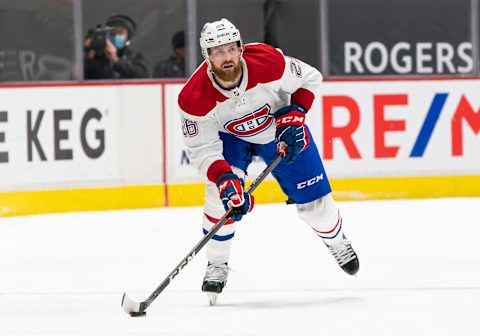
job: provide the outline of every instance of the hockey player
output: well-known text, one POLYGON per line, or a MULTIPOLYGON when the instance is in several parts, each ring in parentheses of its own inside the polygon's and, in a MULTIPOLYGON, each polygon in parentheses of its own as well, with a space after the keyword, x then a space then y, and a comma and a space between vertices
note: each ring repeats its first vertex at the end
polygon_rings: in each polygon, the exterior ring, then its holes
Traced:
POLYGON ((336 204, 331 195, 331 188, 319 154, 305 121, 322 81, 322 76, 319 71, 299 60, 286 56, 279 50, 265 44, 243 44, 239 30, 227 18, 206 23, 201 31, 200 44, 202 53, 205 60, 190 78, 180 93, 178 100, 182 118, 184 138, 192 164, 207 180, 203 224, 203 233, 207 233, 230 206, 234 208, 233 215, 206 246, 208 264, 202 287, 211 299, 211 304, 215 304, 216 294, 221 293, 226 283, 229 270, 228 260, 237 222, 253 208, 254 197, 244 192, 244 177, 254 155, 269 163, 280 150, 284 155, 284 160, 271 172, 288 198, 288 203, 295 203, 300 219, 310 226, 326 245, 341 268, 350 275, 356 274, 360 268, 357 256, 342 230, 342 220, 336 204))

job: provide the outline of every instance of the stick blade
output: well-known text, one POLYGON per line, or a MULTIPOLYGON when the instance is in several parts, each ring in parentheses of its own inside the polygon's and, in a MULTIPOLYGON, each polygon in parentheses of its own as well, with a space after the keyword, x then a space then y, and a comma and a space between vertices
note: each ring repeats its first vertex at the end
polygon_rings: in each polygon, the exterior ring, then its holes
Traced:
POLYGON ((131 299, 124 292, 121 305, 124 311, 128 314, 133 317, 146 315, 146 312, 142 311, 141 312, 140 303, 136 302, 131 299))

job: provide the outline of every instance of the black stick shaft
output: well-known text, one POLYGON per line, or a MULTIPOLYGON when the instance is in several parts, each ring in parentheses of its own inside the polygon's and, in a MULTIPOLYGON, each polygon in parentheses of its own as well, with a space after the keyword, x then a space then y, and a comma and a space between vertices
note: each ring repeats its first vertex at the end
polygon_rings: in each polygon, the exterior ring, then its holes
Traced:
MULTIPOLYGON (((230 216, 232 209, 229 209, 219 220, 214 226, 197 244, 177 266, 152 293, 146 300, 140 303, 140 312, 144 312, 147 308, 160 294, 180 272, 196 255, 221 228, 227 221, 230 216)), ((279 164, 283 156, 279 153, 275 158, 260 174, 252 183, 246 191, 246 193, 251 194, 277 165, 279 164)))

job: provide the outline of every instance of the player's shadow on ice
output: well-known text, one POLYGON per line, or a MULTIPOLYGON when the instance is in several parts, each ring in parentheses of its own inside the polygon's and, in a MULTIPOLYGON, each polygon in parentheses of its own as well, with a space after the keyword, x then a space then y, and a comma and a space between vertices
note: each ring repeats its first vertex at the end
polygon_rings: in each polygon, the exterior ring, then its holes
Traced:
POLYGON ((273 298, 267 301, 253 301, 251 300, 247 302, 221 302, 217 303, 218 306, 223 307, 229 307, 265 309, 273 309, 277 308, 279 309, 297 307, 324 306, 330 305, 345 304, 354 304, 359 303, 364 301, 364 298, 354 297, 343 297, 333 298, 322 298, 300 299, 296 300, 286 299, 277 299, 273 298))

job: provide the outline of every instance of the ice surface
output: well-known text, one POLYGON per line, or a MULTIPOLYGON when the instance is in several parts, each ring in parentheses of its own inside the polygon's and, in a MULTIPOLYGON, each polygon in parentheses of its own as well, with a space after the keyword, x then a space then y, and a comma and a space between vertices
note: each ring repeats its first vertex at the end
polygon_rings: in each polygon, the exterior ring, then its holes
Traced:
POLYGON ((230 262, 232 269, 227 287, 215 307, 210 307, 206 296, 200 290, 206 264, 203 250, 148 308, 146 317, 132 318, 123 312, 119 304, 125 290, 132 299, 142 301, 151 293, 201 238, 201 207, 148 210, 78 213, 0 219, 0 335, 176 335, 215 336, 354 335, 358 336, 429 335, 480 335, 480 250, 478 246, 480 229, 480 198, 428 200, 340 202, 345 230, 360 258, 361 267, 358 277, 350 277, 341 271, 319 238, 304 224, 297 219, 295 207, 281 204, 259 205, 238 226, 230 262))

